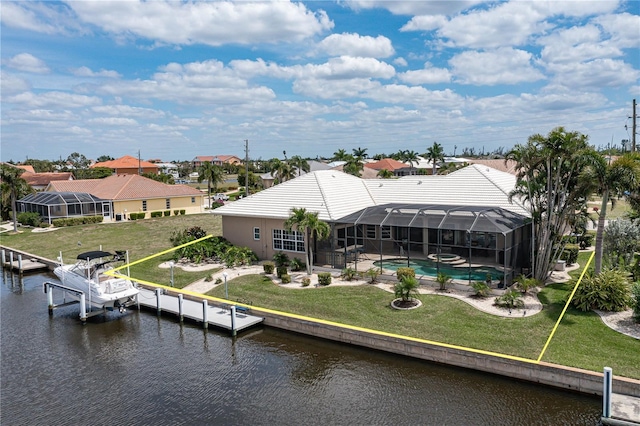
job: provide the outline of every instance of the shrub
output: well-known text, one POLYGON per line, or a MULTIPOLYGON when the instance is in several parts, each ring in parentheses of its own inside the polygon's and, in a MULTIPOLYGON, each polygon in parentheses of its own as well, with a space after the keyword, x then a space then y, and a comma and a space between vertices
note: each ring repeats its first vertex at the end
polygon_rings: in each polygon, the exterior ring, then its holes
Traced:
POLYGON ((231 246, 225 251, 220 255, 222 261, 224 262, 226 266, 230 268, 243 265, 248 265, 257 260, 257 256, 252 250, 247 247, 231 246))
POLYGON ((373 267, 364 272, 364 277, 368 278, 368 282, 372 284, 376 282, 377 279, 380 274, 380 272, 378 268, 373 267))
POLYGON ((171 212, 170 210, 165 210, 163 213, 165 217, 170 216, 171 212))
POLYGON ((39 213, 35 212, 23 212, 17 214, 17 221, 25 226, 39 227, 42 221, 41 217, 40 217, 39 213))
POLYGON ((174 216, 176 216, 180 214, 180 210, 173 210, 174 216))
POLYGON ((298 258, 292 258, 290 262, 290 267, 292 271, 300 271, 304 269, 306 265, 304 261, 303 261, 298 258))
POLYGON ((397 269, 396 274, 398 281, 403 281, 401 280, 405 277, 411 277, 415 278, 415 269, 408 267, 401 267, 397 269))
POLYGON ((541 284, 538 280, 532 277, 528 279, 525 275, 521 275, 515 279, 516 288, 526 294, 528 290, 536 287, 541 284))
POLYGON ((587 231, 577 239, 581 250, 582 249, 583 250, 592 246, 595 238, 595 231, 587 231))
POLYGON ((331 274, 328 272, 321 272, 319 273, 318 274, 318 283, 323 286, 326 286, 330 284, 332 279, 331 274))
POLYGON ((566 244, 559 258, 566 261, 567 265, 573 265, 577 260, 579 252, 579 246, 576 244, 566 244))
POLYGON ((211 274, 209 274, 205 277, 204 281, 206 282, 210 282, 214 279, 213 278, 211 274))
POLYGON ((273 255, 273 260, 275 263, 276 267, 284 266, 288 266, 290 261, 289 262, 289 258, 287 254, 283 252, 278 252, 273 255))
POLYGON ((218 277, 215 282, 215 284, 220 284, 222 283, 222 279, 218 277))
POLYGON ((633 317, 636 322, 640 323, 640 281, 633 283, 632 290, 632 296, 633 298, 632 303, 633 313, 633 317))
POLYGON ((52 222, 53 226, 58 227, 72 226, 79 225, 88 224, 101 223, 104 219, 104 217, 100 215, 101 216, 87 216, 67 218, 54 219, 52 222))
POLYGON ((186 214, 186 210, 182 209, 181 211, 180 209, 180 215, 184 215, 186 214))
POLYGON ((163 213, 162 211, 155 211, 150 213, 150 217, 153 218, 162 217, 163 213))
POLYGON ((603 244, 603 263, 611 267, 630 268, 633 262, 634 252, 640 250, 640 223, 630 220, 618 219, 609 222, 605 229, 603 244))
POLYGON ((264 272, 267 274, 271 274, 274 272, 275 264, 272 262, 264 262, 263 265, 264 272))
POLYGON ((305 287, 309 286, 311 282, 311 279, 307 277, 303 277, 305 278, 302 278, 302 286, 305 287))
POLYGON ((512 309, 524 307, 524 303, 522 299, 522 293, 514 289, 508 289, 504 294, 500 296, 495 298, 494 303, 495 305, 512 309))
POLYGON ((346 268, 342 270, 341 274, 341 278, 347 281, 352 281, 357 275, 357 273, 355 269, 351 268, 346 268))
POLYGON ((631 303, 631 298, 630 285, 624 272, 619 270, 608 269, 595 276, 585 276, 583 280, 578 287, 572 302, 579 309, 583 311, 588 311, 594 309, 605 311, 622 311, 627 309, 631 303))
POLYGON ((287 284, 291 283, 291 277, 290 275, 285 273, 280 277, 281 279, 282 284, 287 284))
POLYGON ((443 291, 446 290, 446 286, 452 281, 452 278, 446 274, 442 272, 438 272, 436 279, 436 281, 439 285, 439 290, 443 291))
POLYGON ((407 301, 419 295, 418 291, 419 283, 417 279, 409 275, 404 275, 402 280, 396 283, 394 287, 394 293, 396 298, 400 298, 404 301, 407 301))
POLYGON ((482 281, 476 281, 471 284, 471 286, 475 292, 474 294, 479 297, 486 297, 490 294, 491 290, 489 285, 486 282, 482 281))
POLYGON ((287 274, 288 270, 287 271, 287 266, 277 266, 276 270, 277 272, 277 276, 278 278, 282 278, 283 275, 287 274))

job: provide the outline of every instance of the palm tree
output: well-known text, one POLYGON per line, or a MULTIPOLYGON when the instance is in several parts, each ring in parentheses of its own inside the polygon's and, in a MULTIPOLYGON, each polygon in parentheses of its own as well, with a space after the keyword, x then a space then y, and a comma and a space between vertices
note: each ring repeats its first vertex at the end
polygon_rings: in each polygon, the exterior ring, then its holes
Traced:
POLYGON ((394 177, 394 173, 391 171, 387 169, 382 169, 378 171, 377 176, 383 179, 388 179, 394 177))
POLYGON ((363 148, 357 147, 359 148, 355 148, 351 151, 353 152, 353 156, 357 158, 366 159, 368 156, 367 152, 366 154, 367 148, 363 148))
POLYGON ((343 149, 339 149, 338 151, 334 152, 332 159, 332 161, 347 161, 350 155, 346 153, 347 152, 343 149))
POLYGON ((304 234, 305 251, 307 270, 307 274, 311 274, 312 270, 313 254, 313 245, 311 241, 316 239, 321 240, 327 238, 330 233, 330 226, 325 222, 319 219, 319 212, 307 212, 305 208, 294 208, 291 211, 291 215, 284 223, 285 229, 290 231, 294 227, 296 231, 304 234))
POLYGON ((294 165, 297 171, 297 175, 300 176, 302 171, 303 172, 307 172, 307 174, 310 170, 310 166, 307 160, 303 158, 297 155, 292 157, 291 156, 290 163, 294 165))
POLYGON ((598 213, 598 223, 596 232, 594 273, 597 274, 601 272, 602 267, 603 245, 604 227, 608 202, 610 198, 612 202, 612 209, 616 199, 611 197, 620 196, 637 188, 640 184, 640 163, 629 154, 624 155, 611 163, 600 154, 594 151, 589 156, 589 165, 585 168, 581 177, 581 181, 590 183, 594 191, 602 197, 601 207, 598 213))
POLYGON ((343 170, 345 173, 350 174, 354 176, 360 177, 361 172, 364 167, 364 163, 362 159, 355 157, 351 155, 348 155, 345 166, 344 164, 343 170))
POLYGON ((418 153, 414 151, 410 150, 405 150, 407 151, 401 151, 401 161, 410 165, 410 175, 413 175, 413 163, 414 163, 418 164, 419 162, 418 153))
MULTIPOLYGON (((2 164, 0 167, 0 180, 2 183, 2 195, 8 193, 10 197, 12 216, 14 232, 18 233, 17 220, 16 202, 20 193, 23 192, 28 185, 24 179, 19 176, 24 172, 24 170, 7 164, 2 164)), ((5 200, 3 195, 3 206, 5 200)))
POLYGON ((283 161, 277 160, 272 163, 271 176, 277 176, 279 183, 282 183, 295 177, 295 170, 292 166, 288 161, 283 161))
POLYGON ((438 161, 444 162, 444 151, 442 146, 435 141, 432 146, 428 148, 426 153, 425 157, 432 162, 433 167, 432 174, 435 175, 436 173, 436 166, 438 161))
POLYGON ((198 182, 200 183, 206 179, 207 181, 208 193, 208 197, 211 198, 211 186, 213 185, 216 191, 218 184, 224 183, 224 173, 223 169, 219 166, 213 164, 209 161, 205 161, 198 169, 198 182))
POLYGON ((557 259, 562 247, 558 242, 569 224, 569 219, 581 208, 588 193, 579 178, 580 172, 587 164, 588 153, 592 150, 587 143, 588 137, 578 132, 568 132, 562 127, 558 127, 545 136, 538 134, 530 136, 526 145, 517 145, 506 155, 505 160, 516 160, 517 180, 515 188, 509 195, 511 199, 518 198, 529 205, 533 223, 533 277, 544 282, 549 276, 551 263, 557 259))

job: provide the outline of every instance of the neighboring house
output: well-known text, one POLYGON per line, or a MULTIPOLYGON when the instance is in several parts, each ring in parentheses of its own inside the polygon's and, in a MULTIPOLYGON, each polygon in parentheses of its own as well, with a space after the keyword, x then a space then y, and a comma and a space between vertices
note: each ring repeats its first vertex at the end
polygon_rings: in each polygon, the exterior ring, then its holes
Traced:
POLYGON ((405 163, 395 160, 391 158, 386 158, 381 160, 373 162, 365 163, 364 166, 365 169, 372 169, 376 171, 376 173, 384 169, 388 170, 393 172, 394 176, 401 176, 408 175, 408 172, 405 173, 404 170, 409 170, 409 166, 405 163))
MULTIPOLYGON (((276 178, 277 180, 277 173, 272 174, 270 173, 265 173, 260 175, 262 186, 265 189, 272 187, 274 184, 276 178)), ((329 170, 333 168, 333 167, 329 165, 315 160, 310 160, 312 161, 308 161, 310 172, 321 170, 329 170)), ((295 167, 295 173, 296 177, 306 174, 306 172, 295 167)))
POLYGON ((239 157, 232 155, 218 155, 214 156, 197 156, 192 160, 192 164, 193 168, 197 168, 201 166, 206 162, 211 162, 212 164, 221 166, 224 164, 228 164, 237 165, 242 163, 242 161, 239 157))
POLYGON ((363 256, 375 259, 392 256, 423 258, 444 252, 466 258, 469 262, 495 265, 507 272, 505 281, 509 282, 529 266, 530 258, 531 234, 527 208, 516 201, 510 203, 509 194, 516 184, 516 176, 483 166, 469 166, 445 176, 409 176, 398 179, 362 179, 334 170, 312 172, 216 209, 212 213, 222 216, 222 235, 235 245, 250 247, 262 259, 271 259, 275 253, 282 251, 293 257, 304 258, 304 234, 284 229, 284 221, 290 217, 292 207, 305 208, 309 211, 318 213, 320 219, 330 224, 332 233, 327 240, 316 243, 314 264, 341 269, 351 262, 363 256))
POLYGON ((495 159, 464 159, 467 163, 487 166, 492 168, 498 170, 509 173, 514 175, 518 174, 516 169, 517 163, 515 160, 495 159))
POLYGON ((118 174, 102 179, 92 179, 65 181, 52 181, 44 192, 29 195, 18 202, 18 212, 37 212, 49 223, 56 218, 82 216, 103 215, 105 221, 129 219, 131 213, 147 212, 146 218, 154 211, 169 211, 172 216, 176 211, 185 210, 186 214, 203 213, 204 193, 185 185, 169 185, 134 174, 118 174))
POLYGON ((69 181, 74 179, 73 173, 69 172, 57 172, 35 173, 24 172, 21 176, 33 189, 37 191, 41 191, 45 189, 51 182, 56 181, 69 181))
POLYGON ((107 168, 112 169, 114 174, 142 174, 147 173, 158 174, 159 170, 157 165, 147 161, 141 160, 132 156, 124 156, 114 160, 96 163, 90 166, 90 168, 104 167, 107 168))
POLYGON ((155 163, 158 167, 160 173, 170 175, 176 180, 179 178, 178 165, 171 163, 158 162, 156 163, 155 163))
POLYGON ((32 173, 36 173, 34 167, 30 165, 16 165, 15 167, 25 170, 25 172, 32 173))

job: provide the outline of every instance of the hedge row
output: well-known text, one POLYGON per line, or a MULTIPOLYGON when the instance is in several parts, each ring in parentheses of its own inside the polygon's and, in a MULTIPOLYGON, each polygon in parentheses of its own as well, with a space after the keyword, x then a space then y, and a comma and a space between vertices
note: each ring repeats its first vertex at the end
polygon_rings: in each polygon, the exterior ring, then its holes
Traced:
POLYGON ((100 215, 101 216, 87 216, 67 218, 53 219, 52 223, 54 227, 58 227, 73 226, 78 225, 99 223, 103 222, 104 217, 100 215))

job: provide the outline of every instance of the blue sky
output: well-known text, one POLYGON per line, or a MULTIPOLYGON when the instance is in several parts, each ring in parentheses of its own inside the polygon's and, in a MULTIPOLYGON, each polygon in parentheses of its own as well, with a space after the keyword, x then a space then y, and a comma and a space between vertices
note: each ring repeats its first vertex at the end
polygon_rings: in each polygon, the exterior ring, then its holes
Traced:
POLYGON ((244 141, 249 140, 249 157, 259 159, 296 155, 329 157, 339 149, 367 148, 370 155, 408 149, 422 153, 436 141, 444 146, 446 154, 460 153, 466 148, 487 152, 525 142, 530 135, 562 126, 585 133, 596 147, 631 139, 632 98, 640 99, 640 1, 372 1, 356 0, 303 2, 273 1, 147 1, 10 2, 1 1, 1 160, 56 159, 77 152, 94 159, 101 155, 141 155, 143 159, 190 160, 199 155, 231 154, 244 157, 244 141))

